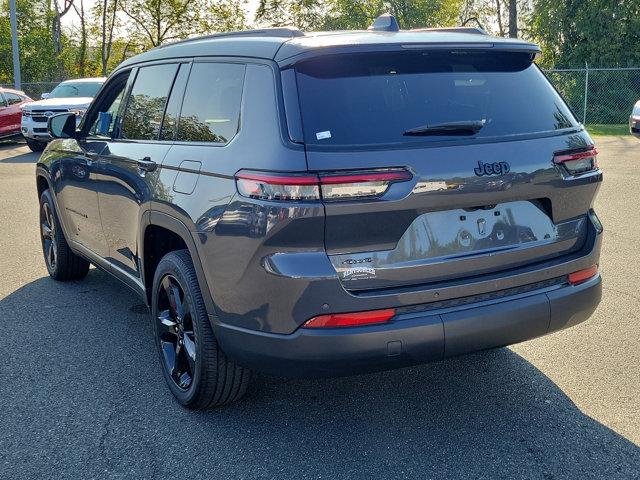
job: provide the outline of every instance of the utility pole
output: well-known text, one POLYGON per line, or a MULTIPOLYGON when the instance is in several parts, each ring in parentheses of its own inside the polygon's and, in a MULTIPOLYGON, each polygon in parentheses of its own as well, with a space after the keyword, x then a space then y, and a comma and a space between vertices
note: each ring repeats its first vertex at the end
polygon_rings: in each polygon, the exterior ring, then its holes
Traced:
POLYGON ((586 123, 587 108, 588 102, 588 96, 589 74, 589 68, 587 62, 585 62, 585 84, 584 95, 583 116, 583 125, 587 124, 586 123))
POLYGON ((14 85, 17 90, 21 90, 21 76, 19 54, 19 49, 17 31, 16 9, 16 5, 15 0, 9 0, 12 43, 13 64, 14 80, 14 85))
POLYGON ((509 12, 509 37, 514 38, 518 38, 517 14, 517 0, 509 0, 508 8, 509 12))

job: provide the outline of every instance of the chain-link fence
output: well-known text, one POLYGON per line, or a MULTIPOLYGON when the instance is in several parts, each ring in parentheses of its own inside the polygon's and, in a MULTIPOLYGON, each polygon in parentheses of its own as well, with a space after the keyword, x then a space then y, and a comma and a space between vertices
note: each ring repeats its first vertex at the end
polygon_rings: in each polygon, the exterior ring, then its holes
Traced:
MULTIPOLYGON (((600 124, 609 125, 617 125, 626 124, 634 103, 640 99, 640 67, 636 68, 574 68, 545 70, 546 74, 571 107, 579 120, 588 125, 600 124)), ((22 84, 22 88, 32 99, 40 99, 42 93, 49 92, 56 86, 58 82, 33 82, 22 84)), ((6 84, 0 86, 12 87, 12 85, 6 84)))
MULTIPOLYGON (((21 90, 25 92, 29 97, 35 100, 39 100, 42 94, 51 92, 59 83, 60 82, 31 82, 25 83, 23 82, 21 86, 21 90)), ((0 84, 0 87, 14 88, 14 84, 0 84)))
POLYGON ((626 124, 633 106, 640 98, 640 68, 583 68, 579 69, 554 69, 544 71, 571 107, 578 118, 585 124, 591 125, 598 124, 609 125, 626 124))

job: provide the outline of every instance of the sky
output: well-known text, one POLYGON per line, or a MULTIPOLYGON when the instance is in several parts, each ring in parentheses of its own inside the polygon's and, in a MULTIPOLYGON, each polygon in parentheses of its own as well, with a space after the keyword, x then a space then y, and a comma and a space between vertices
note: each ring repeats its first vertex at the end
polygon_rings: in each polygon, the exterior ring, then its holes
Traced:
MULTIPOLYGON (((68 27, 75 26, 79 26, 79 21, 78 17, 72 8, 62 19, 63 25, 68 27)), ((245 9, 247 12, 247 17, 250 22, 253 22, 254 16, 260 0, 247 0, 245 9)), ((89 11, 92 6, 99 0, 84 0, 84 6, 85 12, 89 11)))

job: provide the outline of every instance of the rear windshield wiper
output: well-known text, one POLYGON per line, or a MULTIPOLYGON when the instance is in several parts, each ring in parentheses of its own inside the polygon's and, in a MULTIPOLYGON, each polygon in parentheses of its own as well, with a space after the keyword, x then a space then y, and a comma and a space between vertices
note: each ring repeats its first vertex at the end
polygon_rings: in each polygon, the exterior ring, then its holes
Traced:
POLYGON ((403 135, 408 136, 448 135, 473 135, 482 129, 485 124, 485 120, 478 120, 476 121, 461 121, 436 124, 428 124, 412 128, 403 132, 403 135))

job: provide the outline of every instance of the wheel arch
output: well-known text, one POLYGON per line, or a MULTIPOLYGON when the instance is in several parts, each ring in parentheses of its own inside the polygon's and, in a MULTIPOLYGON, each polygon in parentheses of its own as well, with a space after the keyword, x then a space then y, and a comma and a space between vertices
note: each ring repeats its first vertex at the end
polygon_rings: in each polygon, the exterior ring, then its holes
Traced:
POLYGON ((167 214, 155 211, 147 211, 144 216, 142 228, 140 229, 141 235, 139 242, 142 278, 146 293, 147 302, 151 306, 151 296, 155 271, 162 256, 172 251, 186 248, 190 254, 207 311, 211 315, 215 315, 215 305, 208 286, 197 247, 189 230, 184 223, 178 219, 167 214), (160 234, 162 241, 158 242, 160 234))
MULTIPOLYGON (((45 190, 49 190, 51 197, 53 201, 57 216, 62 228, 62 233, 69 238, 67 235, 66 220, 62 214, 58 200, 51 178, 50 171, 40 163, 38 163, 36 169, 36 175, 37 201, 39 202, 42 194, 45 190)), ((74 250, 75 250, 72 245, 69 246, 74 250)))
POLYGON ((51 190, 51 188, 47 178, 45 178, 45 176, 41 174, 37 174, 36 179, 37 190, 38 198, 39 199, 44 191, 48 189, 51 190))
POLYGON ((50 180, 49 173, 46 169, 39 165, 36 168, 36 183, 38 199, 39 200, 43 192, 48 189, 53 193, 53 188, 50 180))

